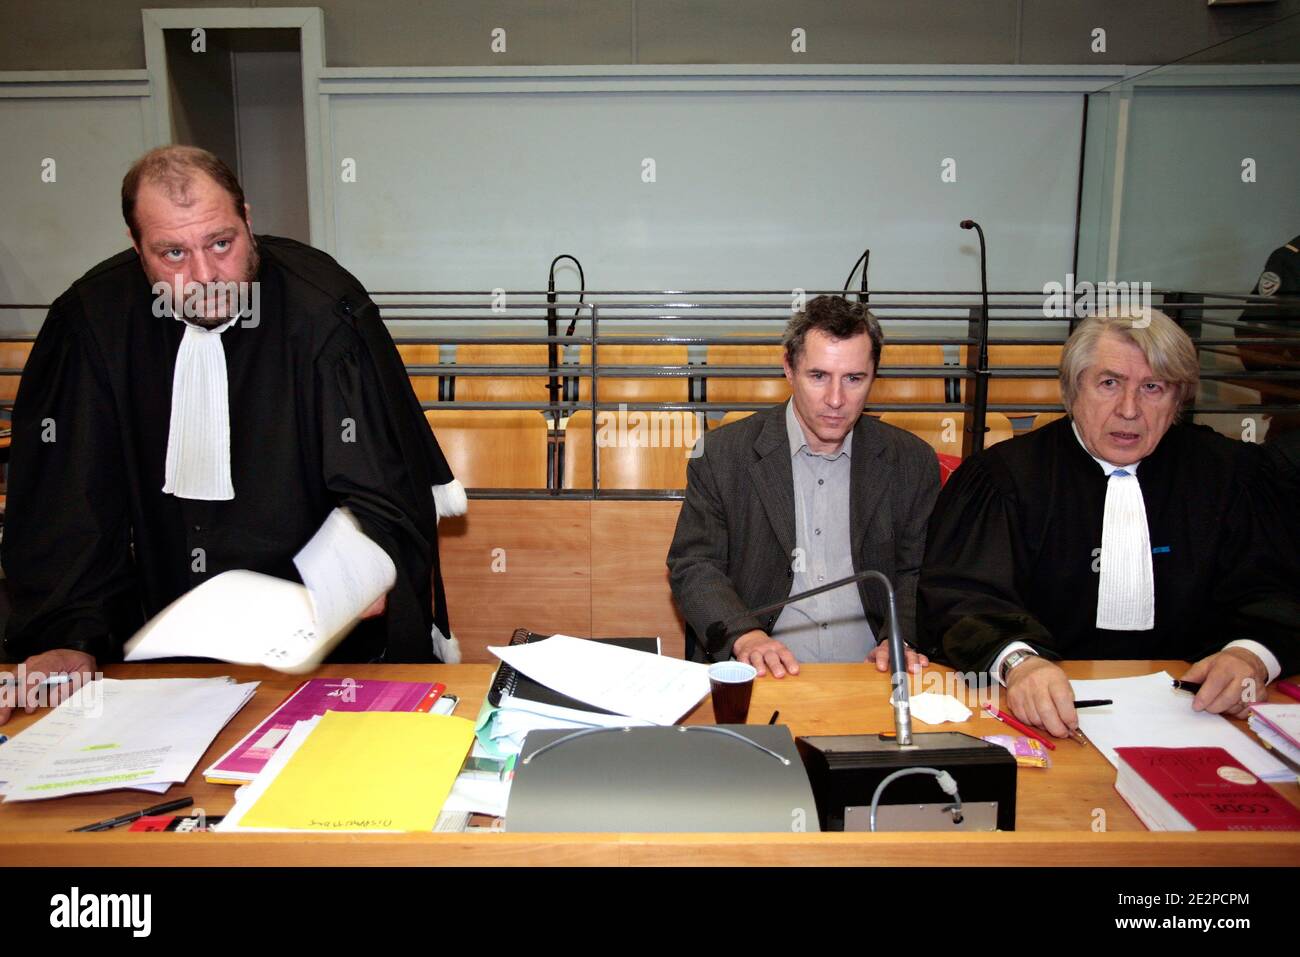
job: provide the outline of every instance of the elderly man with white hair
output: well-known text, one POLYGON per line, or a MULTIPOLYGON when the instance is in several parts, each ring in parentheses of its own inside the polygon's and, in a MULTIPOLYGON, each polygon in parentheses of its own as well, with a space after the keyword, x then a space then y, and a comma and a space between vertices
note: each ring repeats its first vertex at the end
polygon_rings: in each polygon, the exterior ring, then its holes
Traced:
POLYGON ((1251 700, 1264 700, 1268 682, 1300 669, 1300 596, 1274 551, 1286 537, 1261 534, 1261 523, 1270 520, 1256 500, 1255 459, 1248 448, 1205 427, 1179 422, 1181 409, 1196 395, 1199 377, 1195 345, 1173 321, 1154 310, 1135 319, 1117 315, 1090 317, 1075 330, 1064 348, 1059 381, 1069 417, 994 447, 964 462, 941 493, 931 519, 919 586, 918 623, 922 651, 961 670, 986 671, 1006 687, 1009 707, 1018 718, 1062 738, 1078 727, 1070 686, 1056 659, 1178 659, 1194 662, 1182 678, 1203 684, 1192 705, 1198 710, 1239 715, 1251 700))

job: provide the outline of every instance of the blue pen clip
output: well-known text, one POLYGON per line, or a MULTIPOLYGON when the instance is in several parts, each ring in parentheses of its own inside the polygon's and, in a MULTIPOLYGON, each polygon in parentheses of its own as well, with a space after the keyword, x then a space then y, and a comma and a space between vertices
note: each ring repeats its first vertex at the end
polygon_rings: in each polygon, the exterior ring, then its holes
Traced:
POLYGON ((1162 546, 1157 546, 1152 548, 1152 554, 1167 554, 1171 552, 1171 547, 1167 545, 1162 546))

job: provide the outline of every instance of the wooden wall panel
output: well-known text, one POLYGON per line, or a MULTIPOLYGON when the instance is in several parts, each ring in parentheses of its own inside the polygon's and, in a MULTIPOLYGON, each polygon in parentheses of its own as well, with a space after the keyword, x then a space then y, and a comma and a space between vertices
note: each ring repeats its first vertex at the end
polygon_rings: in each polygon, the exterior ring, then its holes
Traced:
POLYGON ((468 515, 442 521, 440 528, 440 555, 452 626, 461 645, 464 662, 496 661, 485 649, 489 645, 507 643, 514 628, 526 627, 539 632, 565 632, 581 636, 591 632, 590 501, 471 500, 468 515))
POLYGON ((600 501, 471 500, 469 514, 440 525, 442 565, 452 623, 466 662, 494 661, 486 645, 505 642, 516 627, 584 636, 660 635, 664 653, 681 658, 684 651, 684 627, 671 598, 665 561, 680 508, 680 502, 600 501), (493 571, 494 549, 503 549, 504 571, 493 571))
POLYGON ((597 501, 592 504, 591 544, 592 635, 660 635, 664 654, 680 658, 684 652, 684 625, 672 600, 665 561, 681 505, 678 501, 597 501))

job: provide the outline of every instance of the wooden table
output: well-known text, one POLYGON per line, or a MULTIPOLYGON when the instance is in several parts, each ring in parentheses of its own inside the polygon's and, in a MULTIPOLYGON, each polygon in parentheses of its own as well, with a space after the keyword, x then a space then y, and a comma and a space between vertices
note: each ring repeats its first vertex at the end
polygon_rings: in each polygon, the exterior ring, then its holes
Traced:
MULTIPOLYGON (((332 865, 345 858, 349 865, 577 865, 776 865, 1212 865, 1217 864, 1300 865, 1300 833, 1149 833, 1113 789, 1115 771, 1097 750, 1062 740, 1054 753, 1052 769, 1019 769, 1016 832, 959 834, 890 833, 537 835, 500 833, 373 835, 135 834, 124 828, 98 833, 68 833, 70 828, 141 808, 157 800, 143 792, 118 791, 39 802, 0 804, 0 858, 10 865, 81 866, 332 865)), ((892 728, 887 676, 866 665, 805 665, 797 677, 759 679, 754 691, 750 721, 764 723, 775 709, 795 735, 875 732, 892 728)), ((300 679, 257 668, 212 665, 196 666, 120 665, 106 669, 115 678, 229 675, 262 682, 254 698, 218 737, 184 787, 173 787, 167 796, 190 795, 208 815, 222 814, 232 806, 234 788, 206 783, 200 771, 260 722, 300 679)), ((473 718, 488 687, 492 666, 332 666, 321 667, 317 676, 443 681, 462 698, 457 714, 473 718)), ((1102 678, 1147 673, 1163 668, 1176 675, 1186 667, 1182 662, 1069 662, 1066 670, 1074 678, 1102 678)), ((980 736, 1009 730, 989 718, 974 718, 963 725, 943 726, 980 736)), ((920 678, 920 690, 946 690, 949 670, 933 666, 920 678)), ((687 718, 688 724, 713 721, 707 699, 687 718)), ((18 714, 3 730, 10 735, 40 717, 18 714)), ((1293 783, 1278 788, 1300 807, 1300 789, 1293 783)))

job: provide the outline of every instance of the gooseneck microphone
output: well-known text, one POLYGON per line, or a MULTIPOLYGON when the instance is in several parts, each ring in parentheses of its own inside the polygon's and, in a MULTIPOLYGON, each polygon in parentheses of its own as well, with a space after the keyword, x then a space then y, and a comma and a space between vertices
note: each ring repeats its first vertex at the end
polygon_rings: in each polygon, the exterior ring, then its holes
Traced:
POLYGON ((726 639, 729 628, 749 618, 764 615, 797 601, 870 578, 878 579, 885 587, 888 599, 887 608, 888 637, 893 672, 891 677, 892 701, 898 745, 905 746, 912 744, 909 692, 907 687, 905 648, 898 623, 894 588, 888 577, 876 570, 864 570, 851 576, 792 595, 770 604, 744 613, 726 621, 716 621, 707 627, 704 648, 706 656, 710 662, 717 660, 716 650, 726 639))
POLYGON ((869 301, 869 292, 868 277, 870 250, 868 247, 855 263, 844 283, 843 291, 847 293, 854 274, 857 270, 858 265, 862 264, 862 268, 858 298, 859 303, 865 303, 869 301))
MULTIPOLYGON (((553 406, 561 400, 561 384, 558 376, 559 366, 559 345, 555 340, 558 334, 558 317, 556 307, 555 270, 558 263, 566 259, 572 261, 578 270, 580 279, 579 304, 583 301, 585 294, 585 275, 579 260, 570 254, 560 254, 553 259, 548 270, 547 313, 547 334, 550 339, 547 350, 549 375, 547 387, 550 400, 553 406)), ((564 336, 572 336, 580 309, 575 309, 574 315, 564 336)), ((554 428, 558 428, 561 416, 558 408, 552 408, 554 428)))
POLYGON ((558 319, 555 304, 557 300, 555 289, 555 265, 564 256, 558 256, 551 262, 548 276, 547 311, 547 335, 549 339, 547 347, 549 377, 547 387, 550 401, 553 405, 559 401, 558 356, 558 346, 554 340, 558 332, 558 319))
MULTIPOLYGON (((560 254, 553 259, 548 270, 547 315, 547 335, 553 340, 558 335, 557 322, 555 279, 556 265, 563 260, 570 260, 578 270, 580 283, 578 303, 582 304, 585 298, 585 274, 579 260, 571 254, 560 254)), ((576 380, 565 378, 562 396, 560 383, 557 377, 559 344, 552 340, 548 345, 548 363, 551 374, 548 383, 551 403, 556 403, 562 397, 567 401, 577 399, 576 380)), ((564 334, 566 338, 573 335, 581 308, 575 308, 574 314, 564 334)), ((560 414, 557 408, 554 412, 555 427, 558 428, 560 414)))
POLYGON ((980 251, 982 305, 980 320, 978 363, 976 371, 971 450, 972 454, 983 449, 986 426, 986 412, 989 378, 988 342, 989 312, 985 237, 981 226, 973 220, 965 219, 959 224, 962 229, 976 229, 979 239, 980 251))

